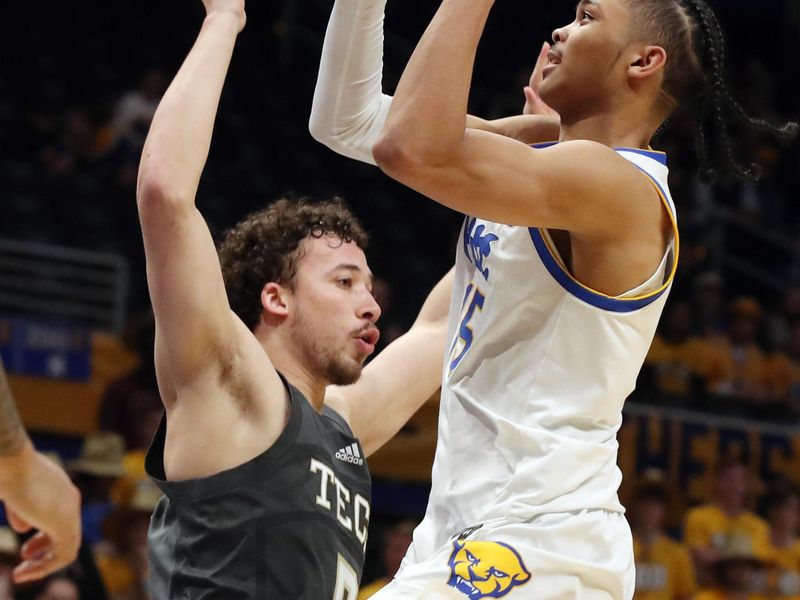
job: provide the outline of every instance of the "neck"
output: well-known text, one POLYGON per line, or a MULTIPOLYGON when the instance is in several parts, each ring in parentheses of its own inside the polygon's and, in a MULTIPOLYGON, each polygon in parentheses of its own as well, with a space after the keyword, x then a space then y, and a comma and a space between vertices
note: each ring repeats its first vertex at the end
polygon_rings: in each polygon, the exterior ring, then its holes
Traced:
POLYGON ((262 331, 256 331, 256 337, 265 351, 275 369, 286 378, 289 383, 300 391, 318 412, 322 412, 325 398, 326 382, 322 380, 306 366, 307 362, 300 354, 297 348, 275 332, 267 334, 262 331))
POLYGON ((642 118, 645 112, 636 106, 632 104, 624 110, 609 110, 604 112, 588 115, 562 116, 560 141, 579 140, 590 140, 612 147, 648 148, 651 140, 658 126, 650 123, 648 118, 642 118))
POLYGON ((317 411, 321 413, 323 409, 327 384, 321 381, 306 369, 300 365, 291 361, 277 361, 273 363, 277 371, 281 373, 289 382, 301 392, 317 411))

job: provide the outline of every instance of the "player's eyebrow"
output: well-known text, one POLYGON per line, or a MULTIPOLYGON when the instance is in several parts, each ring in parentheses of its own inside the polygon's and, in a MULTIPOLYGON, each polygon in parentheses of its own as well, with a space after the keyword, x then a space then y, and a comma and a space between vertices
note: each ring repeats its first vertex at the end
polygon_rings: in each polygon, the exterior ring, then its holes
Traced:
MULTIPOLYGON (((331 269, 329 273, 334 273, 339 270, 347 270, 356 273, 362 273, 362 268, 355 264, 345 263, 341 263, 331 269)), ((370 286, 372 286, 374 279, 374 275, 369 271, 366 273, 370 286)))
POLYGON ((583 6, 588 4, 596 8, 601 8, 599 3, 595 0, 580 0, 576 6, 576 11, 580 9, 583 6))

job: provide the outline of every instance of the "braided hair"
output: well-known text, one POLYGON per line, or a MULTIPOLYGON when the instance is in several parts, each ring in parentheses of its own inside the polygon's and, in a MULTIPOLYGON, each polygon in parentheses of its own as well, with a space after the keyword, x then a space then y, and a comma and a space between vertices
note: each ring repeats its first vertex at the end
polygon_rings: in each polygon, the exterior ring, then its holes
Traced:
POLYGON ((694 111, 695 140, 701 175, 705 181, 712 181, 720 174, 730 174, 741 179, 759 179, 762 169, 756 164, 745 165, 735 156, 731 134, 731 126, 737 123, 787 141, 798 134, 798 123, 775 124, 763 119, 751 117, 732 96, 724 74, 726 54, 723 32, 715 13, 705 0, 635 0, 634 20, 636 27, 665 49, 669 57, 664 74, 663 91, 680 106, 694 111))

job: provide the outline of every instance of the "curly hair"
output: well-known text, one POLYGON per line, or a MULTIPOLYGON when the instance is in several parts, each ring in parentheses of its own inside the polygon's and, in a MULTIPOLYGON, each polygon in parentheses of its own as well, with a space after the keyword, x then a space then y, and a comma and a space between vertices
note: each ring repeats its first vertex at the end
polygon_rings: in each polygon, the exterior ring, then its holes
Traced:
POLYGON ((276 282, 291 288, 299 263, 303 256, 302 241, 309 238, 319 238, 329 235, 338 237, 343 243, 354 242, 362 249, 367 247, 368 237, 361 224, 341 198, 335 197, 330 200, 318 201, 307 198, 292 199, 284 198, 278 200, 266 208, 252 213, 228 231, 219 246, 219 256, 226 289, 231 308, 252 331, 258 323, 262 309, 260 295, 264 285, 269 282, 276 282))
POLYGON ((635 3, 634 21, 639 30, 665 49, 669 57, 664 73, 663 90, 680 105, 693 108, 695 119, 695 140, 701 175, 705 181, 713 181, 720 174, 730 174, 741 179, 758 179, 762 171, 757 164, 745 165, 735 156, 731 136, 731 126, 738 123, 747 128, 767 133, 781 140, 790 140, 798 134, 798 124, 794 122, 778 124, 750 116, 732 95, 725 77, 726 52, 723 31, 712 8, 705 0, 630 0, 635 3))

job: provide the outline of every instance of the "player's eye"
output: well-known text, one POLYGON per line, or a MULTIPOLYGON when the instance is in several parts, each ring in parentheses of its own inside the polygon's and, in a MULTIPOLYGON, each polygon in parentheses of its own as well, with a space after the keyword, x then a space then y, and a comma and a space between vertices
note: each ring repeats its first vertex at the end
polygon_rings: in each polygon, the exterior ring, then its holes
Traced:
POLYGON ((589 12, 587 11, 583 11, 581 15, 581 22, 586 21, 590 21, 594 20, 594 16, 589 12))
POLYGON ((352 287, 352 278, 347 277, 343 277, 338 279, 337 278, 337 283, 343 287, 348 287, 346 288, 352 287))

